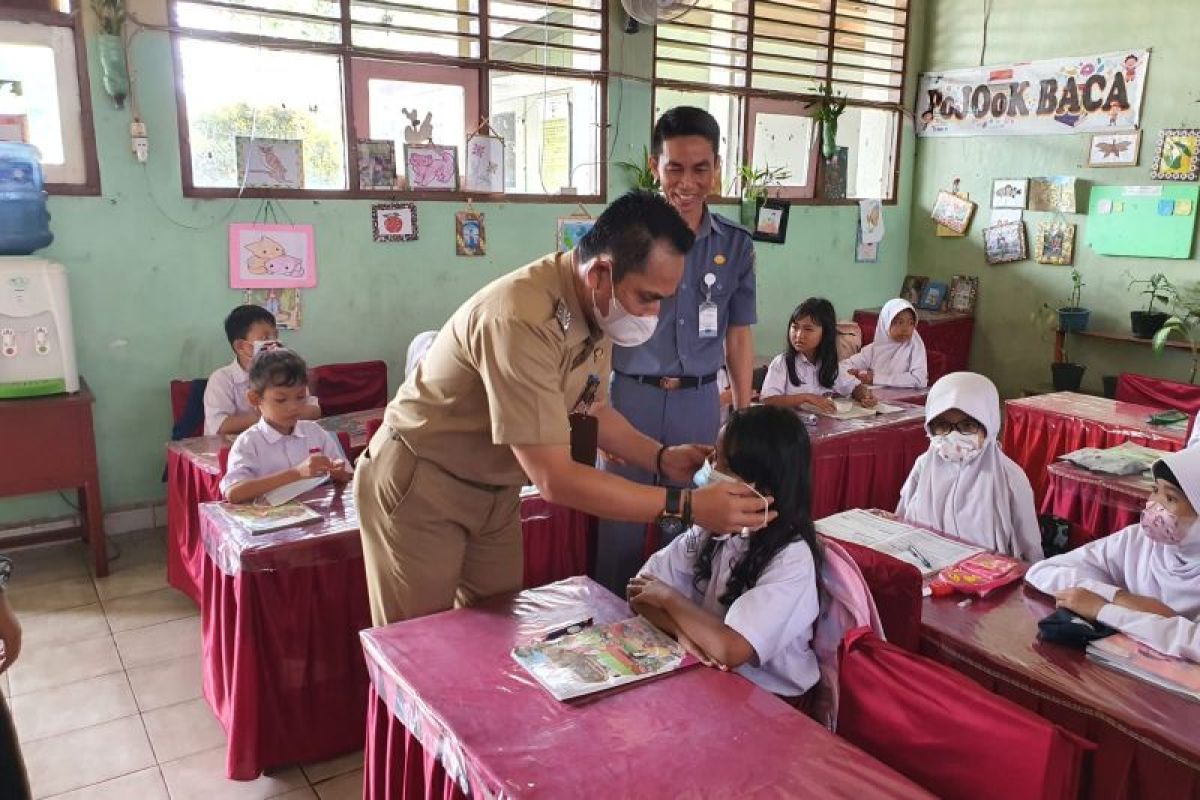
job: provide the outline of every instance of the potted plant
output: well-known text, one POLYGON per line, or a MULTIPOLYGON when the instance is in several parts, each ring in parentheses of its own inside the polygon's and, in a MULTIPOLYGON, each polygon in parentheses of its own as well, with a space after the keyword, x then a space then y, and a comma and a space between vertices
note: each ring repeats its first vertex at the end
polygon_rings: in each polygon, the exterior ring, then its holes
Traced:
POLYGON ((1163 273, 1155 273, 1147 279, 1137 279, 1128 272, 1124 273, 1130 280, 1128 286, 1129 290, 1139 287, 1138 292, 1147 297, 1147 306, 1145 311, 1130 311, 1132 336, 1144 339, 1151 339, 1171 315, 1166 312, 1154 310, 1156 302, 1165 305, 1176 299, 1178 295, 1177 289, 1166 277, 1163 273))
MULTIPOLYGON (((1070 337, 1063 334, 1061 360, 1050 363, 1052 384, 1055 391, 1078 391, 1081 385, 1083 376, 1086 370, 1085 366, 1071 361, 1069 350, 1070 337)), ((1045 331, 1056 334, 1059 330, 1059 310, 1051 307, 1049 303, 1044 303, 1032 315, 1035 323, 1045 331)))
POLYGON ((657 191, 661 188, 658 179, 650 167, 650 156, 648 147, 643 146, 643 157, 640 164, 628 161, 616 162, 616 166, 620 167, 625 170, 632 180, 633 188, 652 191, 657 191))
POLYGON ((823 84, 818 88, 822 98, 814 116, 821 123, 822 149, 822 155, 829 160, 838 154, 837 139, 838 119, 845 110, 846 102, 845 97, 835 98, 830 84, 823 84))
POLYGON ((1087 329, 1090 314, 1090 310, 1081 306, 1081 288, 1087 284, 1082 283, 1081 275, 1077 268, 1073 268, 1071 272, 1072 286, 1070 297, 1066 305, 1058 309, 1059 329, 1065 332, 1081 332, 1087 329))
POLYGON ((117 108, 122 108, 129 91, 129 85, 123 36, 123 30, 126 14, 125 0, 91 0, 91 7, 96 16, 100 32, 95 39, 102 71, 102 82, 105 90, 112 98, 117 108))
POLYGON ((753 230, 756 224, 758 208, 766 198, 770 187, 779 185, 792 176, 786 168, 772 168, 766 165, 761 169, 756 169, 751 165, 741 165, 738 170, 737 179, 740 185, 742 198, 740 216, 742 225, 753 230))
POLYGON ((1167 340, 1174 334, 1188 343, 1192 356, 1191 368, 1189 382, 1194 384, 1196 380, 1197 369, 1200 364, 1200 352, 1192 332, 1192 323, 1196 318, 1189 314, 1184 316, 1174 315, 1168 318, 1153 336, 1153 350, 1159 356, 1165 349, 1167 340))

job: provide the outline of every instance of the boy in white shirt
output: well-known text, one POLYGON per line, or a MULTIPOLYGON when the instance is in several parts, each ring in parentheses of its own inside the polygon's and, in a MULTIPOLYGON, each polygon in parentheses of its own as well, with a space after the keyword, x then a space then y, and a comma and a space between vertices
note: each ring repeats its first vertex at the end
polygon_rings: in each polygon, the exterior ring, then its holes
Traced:
MULTIPOLYGON (((259 412, 248 400, 249 381, 247 370, 253 357, 264 347, 279 346, 275 317, 267 309, 254 305, 243 305, 235 308, 227 317, 224 324, 228 340, 235 354, 234 362, 214 371, 209 377, 204 396, 205 423, 203 435, 236 434, 247 429, 259 420, 259 412)), ((313 420, 320 418, 321 410, 316 397, 310 396, 300 419, 313 420)))
POLYGON ((326 475, 339 482, 347 482, 353 477, 339 444, 334 436, 314 422, 300 418, 308 408, 307 370, 304 361, 293 352, 283 349, 262 351, 250 364, 248 400, 262 417, 239 436, 231 449, 227 471, 219 484, 226 501, 233 503, 247 502, 265 493, 298 480, 326 475))

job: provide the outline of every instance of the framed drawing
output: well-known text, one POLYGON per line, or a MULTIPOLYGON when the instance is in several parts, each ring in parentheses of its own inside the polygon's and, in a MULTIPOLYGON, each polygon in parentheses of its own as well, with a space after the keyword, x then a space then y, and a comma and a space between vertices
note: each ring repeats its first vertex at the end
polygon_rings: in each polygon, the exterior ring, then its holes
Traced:
POLYGON ((295 139, 272 139, 238 136, 236 140, 236 160, 239 185, 248 188, 272 188, 301 189, 304 185, 303 158, 303 141, 295 139))
POLYGON ((921 295, 920 301, 915 305, 919 309, 931 311, 940 311, 947 294, 948 288, 944 282, 930 281, 925 287, 921 295))
POLYGON ((391 140, 374 140, 360 139, 357 144, 358 154, 359 188, 365 190, 395 190, 397 182, 396 178, 395 143, 391 140))
POLYGON ((404 149, 405 166, 408 190, 413 191, 455 191, 458 187, 457 147, 430 144, 422 145, 405 144, 404 149))
POLYGON ((455 213, 456 241, 456 254, 460 256, 484 256, 486 252, 486 237, 484 225, 484 215, 478 212, 470 211, 461 211, 455 213))
POLYGON ((417 209, 414 203, 385 203, 372 205, 371 209, 373 230, 373 240, 377 242, 388 242, 411 241, 418 239, 418 226, 417 209))
POLYGON ((964 313, 974 313, 978 294, 979 279, 975 276, 954 275, 951 281, 947 305, 949 311, 964 313))
POLYGON ((758 209, 755 227, 752 236, 754 240, 775 243, 784 243, 786 239, 786 232, 790 207, 790 201, 768 198, 762 202, 758 209))
POLYGON ((1023 223, 1005 223, 985 228, 983 232, 985 256, 989 264, 1009 263, 1027 258, 1027 247, 1023 223))
POLYGON ((916 306, 920 301, 925 288, 930 279, 926 276, 906 275, 902 284, 899 297, 906 300, 913 305, 916 306))
POLYGON ((1076 178, 1069 176, 1049 176, 1047 177, 1037 177, 1030 179, 1028 208, 1032 211, 1051 211, 1063 213, 1076 213, 1076 178))
POLYGON ((1159 180, 1196 181, 1198 176, 1200 141, 1200 129, 1165 129, 1159 133, 1154 164, 1152 168, 1152 177, 1159 180))
POLYGON ((1095 134, 1090 136, 1087 167, 1109 167, 1136 166, 1138 162, 1141 130, 1131 132, 1095 134))
POLYGON ((997 179, 993 181, 991 208, 1022 209, 1026 208, 1028 197, 1028 179, 997 179))
POLYGON ((1054 222, 1052 223, 1038 223, 1036 237, 1034 256, 1038 263, 1061 265, 1069 265, 1073 263, 1073 249, 1076 226, 1072 224, 1054 222))
POLYGON ((932 219, 939 224, 956 233, 961 234, 966 233, 976 208, 975 203, 947 191, 939 191, 931 215, 932 219))
POLYGON ((464 191, 492 194, 503 193, 505 185, 504 160, 504 140, 498 137, 476 134, 469 137, 466 142, 466 161, 464 173, 464 191))
POLYGON ((317 286, 317 277, 313 226, 247 223, 229 224, 229 263, 231 288, 253 289, 258 288, 309 288, 317 286))
MULTIPOLYGON (((945 238, 961 238, 967 234, 964 233, 958 233, 942 225, 939 224, 935 226, 935 236, 945 238)), ((952 192, 958 197, 965 200, 969 200, 969 193, 965 192, 952 192)))
POLYGON ((590 217, 564 217, 557 220, 556 251, 565 252, 574 248, 582 237, 595 225, 595 219, 590 217))
POLYGON ((302 322, 302 311, 300 290, 296 289, 245 289, 244 294, 244 302, 248 305, 258 305, 268 310, 274 315, 277 327, 282 330, 297 330, 301 328, 302 322))

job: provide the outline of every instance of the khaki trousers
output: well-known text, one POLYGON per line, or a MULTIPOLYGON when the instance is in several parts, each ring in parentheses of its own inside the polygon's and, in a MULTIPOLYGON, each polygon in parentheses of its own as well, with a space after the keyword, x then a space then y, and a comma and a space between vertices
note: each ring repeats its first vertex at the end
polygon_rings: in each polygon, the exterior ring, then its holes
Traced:
POLYGON ((460 479, 431 462, 416 455, 400 437, 385 424, 376 433, 358 462, 354 484, 373 623, 379 625, 430 614, 519 590, 523 582, 523 555, 518 488, 486 487, 460 479))

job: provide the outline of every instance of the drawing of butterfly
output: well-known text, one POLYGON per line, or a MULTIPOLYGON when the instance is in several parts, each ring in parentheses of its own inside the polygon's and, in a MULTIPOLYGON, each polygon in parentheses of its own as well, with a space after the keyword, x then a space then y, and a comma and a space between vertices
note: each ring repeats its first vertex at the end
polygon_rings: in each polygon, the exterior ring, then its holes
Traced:
POLYGON ((1102 157, 1106 158, 1109 157, 1119 158, 1130 146, 1130 141, 1102 141, 1096 143, 1096 147, 1102 157))

